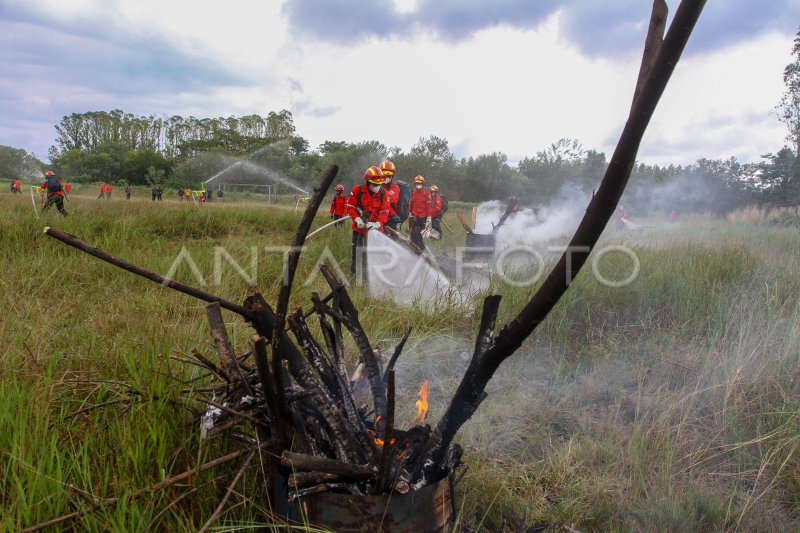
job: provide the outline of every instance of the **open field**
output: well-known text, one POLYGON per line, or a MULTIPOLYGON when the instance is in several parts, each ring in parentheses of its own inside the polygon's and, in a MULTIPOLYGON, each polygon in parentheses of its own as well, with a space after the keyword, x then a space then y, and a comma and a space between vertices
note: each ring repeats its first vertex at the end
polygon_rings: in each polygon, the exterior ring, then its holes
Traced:
MULTIPOLYGON (((565 524, 581 531, 799 530, 800 526, 800 235, 794 226, 770 224, 764 216, 751 213, 731 220, 693 219, 631 233, 609 231, 604 244, 625 244, 634 252, 642 267, 636 281, 623 288, 606 287, 584 270, 555 310, 490 384, 489 397, 458 437, 470 469, 458 487, 459 525, 475 530, 511 530, 527 508, 528 522, 562 531, 565 524)), ((224 451, 226 442, 200 442, 197 423, 180 398, 203 385, 199 369, 174 360, 196 349, 213 354, 202 303, 107 265, 42 235, 42 227, 52 225, 146 268, 166 274, 183 248, 193 257, 208 291, 237 302, 256 289, 274 303, 280 285, 282 256, 263 247, 290 243, 301 214, 288 207, 225 203, 200 209, 170 199, 158 205, 138 194, 128 203, 118 187, 111 201, 95 201, 88 190, 66 205, 72 215, 64 220, 53 210, 37 221, 28 196, 0 192, 0 450, 0 529, 16 530, 87 506, 99 498, 122 497, 118 504, 83 517, 78 528, 92 531, 197 530, 212 513, 233 472, 211 471, 164 491, 129 499, 130 493, 198 465, 224 451), (214 247, 223 247, 254 280, 255 289, 230 265, 222 261, 215 280, 214 247), (121 382, 141 393, 131 403, 121 382), (252 247, 256 247, 255 271, 251 270, 252 247)), ((478 321, 469 307, 398 307, 387 299, 367 299, 361 288, 352 291, 370 338, 389 351, 408 326, 416 328, 398 367, 399 401, 410 413, 421 378, 432 380, 430 421, 436 421, 467 362, 478 321)), ((312 242, 299 267, 293 305, 307 306, 312 291, 324 292, 323 280, 312 278, 314 263, 327 246, 346 272, 349 259, 349 230, 332 228, 312 242)), ((261 489, 247 476, 218 526, 269 525, 261 489)), ((495 285, 504 296, 501 317, 506 321, 526 302, 532 290, 495 285)), ((631 271, 631 261, 621 254, 609 254, 598 268, 608 279, 625 279, 631 271)), ((241 351, 252 331, 242 321, 227 314, 232 341, 241 351)), ((457 232, 435 247, 449 249, 464 242, 452 209, 446 220, 457 232)), ((174 277, 195 286, 200 282, 184 264, 174 277)))

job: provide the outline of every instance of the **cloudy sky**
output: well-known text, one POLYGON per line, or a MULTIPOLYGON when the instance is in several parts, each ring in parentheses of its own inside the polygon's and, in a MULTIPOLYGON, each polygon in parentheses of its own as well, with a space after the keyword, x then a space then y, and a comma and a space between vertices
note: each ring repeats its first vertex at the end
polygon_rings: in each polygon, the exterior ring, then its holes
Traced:
MULTIPOLYGON (((374 139, 406 151, 422 137, 433 135, 446 138, 457 157, 500 151, 512 162, 533 155, 561 137, 577 139, 585 146, 611 154, 627 114, 637 74, 651 3, 647 0, 265 0, 0 0, 0 144, 23 148, 45 159, 56 134, 54 127, 67 113, 118 109, 138 115, 210 117, 267 113, 287 109, 293 113, 297 130, 314 148, 326 140, 364 141, 374 139)), ((782 77, 800 21, 800 0, 708 0, 705 10, 652 121, 638 158, 650 164, 691 163, 701 157, 754 161, 784 145, 785 130, 774 111, 784 89, 782 77)), ((667 0, 673 12, 678 0, 667 0)))

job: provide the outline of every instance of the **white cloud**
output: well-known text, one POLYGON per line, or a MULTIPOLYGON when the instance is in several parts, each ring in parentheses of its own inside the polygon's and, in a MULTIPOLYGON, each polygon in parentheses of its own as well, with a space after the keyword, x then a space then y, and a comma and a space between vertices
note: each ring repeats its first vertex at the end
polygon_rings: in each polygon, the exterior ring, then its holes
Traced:
MULTIPOLYGON (((54 127, 66 113, 118 108, 137 114, 213 116, 264 114, 285 108, 293 111, 298 132, 315 146, 326 140, 360 141, 373 139, 408 150, 421 137, 435 135, 446 138, 458 156, 474 156, 495 151, 506 153, 511 161, 533 155, 561 137, 579 138, 584 147, 605 151, 609 157, 627 116, 640 60, 628 54, 590 57, 560 31, 561 15, 556 11, 533 29, 492 26, 455 41, 444 41, 428 30, 344 44, 323 43, 289 32, 280 2, 151 0, 133 2, 89 0, 33 0, 25 19, 7 25, 19 33, 57 24, 57 48, 0 53, 5 70, 14 74, 0 81, 0 114, 4 120, 0 143, 23 147, 42 155, 53 141, 54 127)), ((690 163, 700 157, 757 160, 762 153, 778 150, 783 143, 783 127, 772 112, 783 90, 781 75, 790 58, 791 35, 772 33, 682 59, 658 108, 640 150, 640 159, 649 163, 690 163)), ((420 8, 417 1, 395 0, 395 10, 407 12, 420 8)))

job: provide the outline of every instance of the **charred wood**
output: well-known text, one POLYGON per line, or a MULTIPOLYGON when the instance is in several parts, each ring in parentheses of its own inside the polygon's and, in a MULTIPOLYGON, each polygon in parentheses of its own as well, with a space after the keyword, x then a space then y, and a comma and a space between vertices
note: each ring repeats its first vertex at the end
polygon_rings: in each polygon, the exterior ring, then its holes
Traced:
POLYGON ((328 265, 322 264, 320 269, 334 293, 334 310, 339 309, 341 314, 337 317, 349 331, 358 348, 366 369, 370 385, 376 416, 385 420, 386 414, 386 401, 385 390, 380 369, 369 340, 358 318, 358 312, 348 294, 343 283, 328 265))
POLYGON ((341 475, 352 479, 365 480, 373 478, 376 473, 376 469, 372 466, 360 464, 352 464, 328 458, 319 457, 287 451, 284 451, 281 456, 281 461, 283 465, 299 471, 308 471, 341 475))

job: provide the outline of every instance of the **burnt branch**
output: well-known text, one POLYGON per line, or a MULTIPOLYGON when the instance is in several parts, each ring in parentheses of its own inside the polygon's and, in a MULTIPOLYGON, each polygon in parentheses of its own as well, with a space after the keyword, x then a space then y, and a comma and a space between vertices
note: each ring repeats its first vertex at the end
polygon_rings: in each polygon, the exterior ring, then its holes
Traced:
POLYGON ((390 470, 392 462, 393 437, 394 431, 395 399, 395 373, 394 369, 389 369, 386 374, 387 382, 387 416, 383 438, 383 446, 375 488, 375 493, 378 494, 385 492, 388 488, 388 483, 390 476, 390 470))
POLYGON ((281 461, 284 466, 290 467, 295 470, 334 474, 348 477, 352 479, 365 480, 373 478, 376 473, 374 466, 364 465, 346 463, 332 459, 301 454, 288 451, 284 451, 281 456, 281 461))
POLYGON ((240 389, 250 395, 252 395, 252 390, 242 374, 238 362, 235 352, 232 347, 229 340, 223 318, 222 319, 220 304, 217 302, 213 302, 206 305, 206 314, 211 330, 211 335, 214 341, 215 346, 219 354, 222 365, 226 375, 233 379, 235 387, 240 389))
POLYGON ((502 362, 513 354, 548 314, 568 288, 570 282, 579 272, 615 210, 630 175, 642 137, 671 76, 705 3, 705 0, 683 0, 680 5, 632 108, 629 117, 596 195, 592 199, 580 224, 567 249, 540 288, 517 316, 503 328, 479 359, 472 361, 437 428, 437 439, 431 442, 426 453, 431 469, 426 469, 425 478, 428 482, 433 479, 456 432, 473 415, 488 382, 502 362))
POLYGON ((44 227, 44 234, 95 257, 130 272, 182 293, 186 294, 207 302, 217 302, 222 307, 236 313, 245 318, 251 318, 249 311, 242 306, 228 301, 183 283, 171 279, 113 256, 101 249, 90 245, 74 236, 51 227, 44 227))
POLYGON ((393 370, 411 333, 413 328, 410 326, 396 347, 394 352, 387 364, 386 372, 384 374, 384 381, 386 381, 388 377, 388 371, 393 370))
POLYGON ((329 394, 335 398, 342 398, 342 393, 339 381, 323 351, 313 336, 303 316, 301 309, 298 308, 296 311, 289 315, 288 320, 289 326, 303 351, 308 361, 314 369, 326 388, 329 394))
POLYGON ((314 193, 306 209, 296 232, 293 244, 288 256, 284 278, 279 295, 275 313, 276 319, 273 325, 273 335, 271 336, 274 353, 282 354, 280 346, 283 341, 282 333, 284 328, 291 290, 302 247, 308 233, 319 208, 331 184, 337 175, 338 169, 337 165, 331 165, 322 177, 318 186, 314 189, 314 193))

